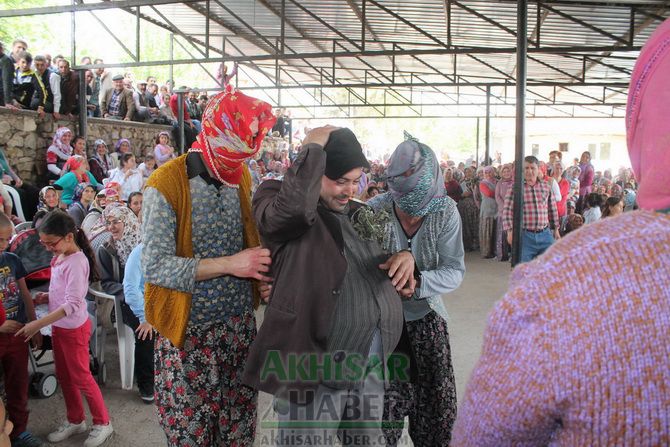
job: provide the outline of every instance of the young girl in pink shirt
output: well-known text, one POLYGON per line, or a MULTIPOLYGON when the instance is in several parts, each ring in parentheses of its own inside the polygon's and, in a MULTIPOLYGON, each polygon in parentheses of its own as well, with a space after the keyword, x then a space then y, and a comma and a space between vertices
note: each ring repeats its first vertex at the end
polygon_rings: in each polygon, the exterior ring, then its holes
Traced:
POLYGON ((156 162, 157 166, 161 166, 168 161, 175 158, 175 154, 174 149, 169 145, 170 137, 168 132, 163 131, 159 133, 156 139, 156 145, 154 151, 154 155, 156 162))
MULTIPOLYGON (((91 324, 88 316, 86 298, 89 282, 97 279, 97 273, 92 250, 83 231, 76 228, 74 220, 66 213, 59 211, 52 211, 46 216, 38 228, 41 243, 54 254, 51 264, 51 278, 48 295, 49 314, 44 317, 27 324, 15 334, 29 339, 43 327, 52 325, 52 343, 57 378, 62 389, 67 411, 67 420, 55 431, 48 435, 48 440, 53 443, 62 441, 74 435, 85 432, 87 428, 80 392, 85 395, 93 420, 93 426, 83 446, 88 447, 100 446, 114 431, 100 390, 89 369, 89 341, 91 333, 91 324)), ((47 294, 42 294, 35 299, 43 300, 47 294)))

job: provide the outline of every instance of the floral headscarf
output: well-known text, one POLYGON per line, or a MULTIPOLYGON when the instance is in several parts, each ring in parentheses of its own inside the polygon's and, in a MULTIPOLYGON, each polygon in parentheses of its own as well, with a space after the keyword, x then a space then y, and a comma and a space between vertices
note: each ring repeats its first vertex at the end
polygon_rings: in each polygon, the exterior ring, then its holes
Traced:
POLYGON ((121 193, 121 185, 120 183, 111 181, 106 183, 105 186, 106 189, 111 189, 115 191, 120 195, 121 193))
POLYGON ((87 173, 87 172, 80 173, 76 172, 86 161, 86 159, 79 155, 75 155, 70 157, 65 164, 64 169, 65 172, 71 172, 75 174, 79 183, 85 182, 87 183, 91 181, 87 173))
MULTIPOLYGON (((104 194, 107 199, 107 203, 109 206, 110 202, 110 198, 111 199, 114 201, 110 203, 115 203, 119 201, 120 197, 120 194, 118 190, 112 187, 110 187, 108 182, 108 187, 103 190, 104 194), (112 198, 116 197, 116 201, 112 199, 112 198)), ((110 183, 114 183, 115 182, 110 182, 110 183)))
POLYGON ((116 248, 119 259, 122 266, 126 264, 128 257, 133 249, 141 242, 140 222, 131 209, 120 203, 115 203, 107 206, 103 212, 102 218, 106 221, 113 219, 117 219, 124 224, 124 228, 122 236, 120 240, 113 240, 114 247, 116 248))
POLYGON ((105 155, 101 157, 97 151, 98 146, 103 145, 107 151, 108 150, 107 145, 104 140, 100 139, 96 139, 94 143, 94 152, 92 156, 92 159, 96 160, 101 168, 104 176, 107 176, 109 170, 112 168, 113 164, 112 160, 109 154, 105 152, 105 155))
POLYGON ((71 156, 73 149, 70 145, 62 142, 62 138, 67 134, 72 135, 72 131, 66 127, 62 127, 57 129, 52 140, 52 144, 49 147, 47 151, 54 153, 62 160, 67 160, 71 156))
POLYGON ((54 207, 51 207, 47 205, 46 200, 46 194, 49 190, 53 190, 56 194, 58 194, 57 189, 52 186, 45 186, 40 190, 39 195, 39 201, 37 209, 40 210, 44 210, 48 212, 58 208, 58 206, 54 207))
POLYGON ((500 169, 500 174, 501 178, 500 181, 505 182, 511 182, 513 181, 514 173, 514 167, 513 163, 507 163, 509 164, 504 164, 500 169), (507 170, 510 174, 508 179, 503 176, 503 172, 507 170))
POLYGON ((611 187, 610 191, 610 195, 613 196, 619 197, 623 196, 623 189, 620 185, 616 184, 613 184, 611 187))
POLYGON ((497 181, 495 177, 495 169, 491 166, 485 166, 487 167, 483 167, 484 178, 480 181, 480 185, 482 183, 494 191, 497 183, 497 181), (491 176, 492 179, 490 179, 486 176, 491 176))
POLYGON ((87 187, 91 186, 90 184, 85 182, 81 182, 74 188, 72 196, 72 202, 75 203, 80 202, 84 191, 87 187))
POLYGON ((217 180, 231 187, 238 187, 242 175, 244 162, 255 155, 259 150, 264 137, 274 124, 276 120, 268 103, 248 96, 229 87, 226 91, 219 93, 209 101, 203 113, 202 120, 202 130, 189 151, 201 153, 204 162, 214 174, 217 180), (258 132, 255 137, 250 127, 256 117, 258 121, 258 132))
POLYGON ((389 190, 395 202, 402 211, 413 216, 421 217, 444 209, 450 200, 445 189, 444 180, 435 153, 427 146, 411 139, 409 139, 399 145, 391 156, 387 170, 389 190), (408 176, 403 175, 409 170, 413 170, 412 174, 408 176))

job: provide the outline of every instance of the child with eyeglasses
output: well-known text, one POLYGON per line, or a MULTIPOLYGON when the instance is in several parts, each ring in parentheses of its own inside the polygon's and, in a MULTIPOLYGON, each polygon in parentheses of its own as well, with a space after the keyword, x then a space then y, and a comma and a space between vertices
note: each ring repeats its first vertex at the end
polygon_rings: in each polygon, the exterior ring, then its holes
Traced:
MULTIPOLYGON (((85 395, 93 420, 93 426, 83 446, 88 447, 100 446, 114 431, 100 390, 89 369, 89 341, 91 334, 91 324, 87 313, 86 297, 90 281, 96 281, 98 276, 93 252, 83 231, 76 228, 74 220, 66 213, 59 211, 51 211, 38 226, 39 237, 43 245, 55 255, 51 263, 51 276, 48 295, 49 313, 44 317, 26 324, 15 334, 28 340, 42 328, 52 324, 52 344, 57 377, 62 389, 67 411, 67 420, 55 431, 49 434, 47 438, 52 443, 63 441, 74 435, 85 432, 87 428, 84 410, 80 392, 85 395)), ((44 300, 44 295, 36 298, 44 300)))

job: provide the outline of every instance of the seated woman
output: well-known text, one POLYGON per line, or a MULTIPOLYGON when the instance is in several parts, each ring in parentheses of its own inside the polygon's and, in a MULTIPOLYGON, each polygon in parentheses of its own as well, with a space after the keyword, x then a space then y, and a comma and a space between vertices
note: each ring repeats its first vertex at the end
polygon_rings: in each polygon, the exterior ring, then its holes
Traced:
POLYGON ((46 156, 48 173, 47 174, 47 180, 56 180, 60 178, 62 174, 62 170, 66 162, 71 156, 73 151, 70 144, 73 135, 70 129, 66 127, 60 127, 53 136, 52 144, 48 147, 46 156))
POLYGON ((123 138, 118 140, 115 146, 115 151, 111 155, 113 162, 113 168, 119 168, 120 164, 120 160, 123 154, 132 153, 132 150, 130 142, 128 139, 123 138))
POLYGON ((583 212, 584 224, 589 224, 597 221, 601 219, 602 213, 602 208, 604 205, 604 199, 602 195, 594 192, 589 194, 586 198, 586 204, 588 208, 583 212))
POLYGON ((89 208, 95 198, 96 192, 95 188, 91 185, 87 183, 80 183, 75 187, 71 204, 67 211, 68 213, 74 220, 77 228, 80 228, 84 219, 88 213, 89 208))
MULTIPOLYGON (((134 248, 127 259, 124 271, 123 287, 126 303, 132 311, 133 315, 126 315, 127 319, 133 321, 137 319, 139 324, 135 330, 136 336, 136 348, 138 343, 147 344, 152 348, 153 354, 153 346, 152 342, 154 334, 154 330, 151 324, 146 321, 144 310, 144 277, 141 266, 141 257, 143 246, 142 242, 134 248)), ((154 401, 153 389, 154 379, 153 375, 141 376, 139 374, 145 374, 152 370, 153 373, 153 368, 146 367, 136 368, 136 372, 140 396, 143 401, 148 404, 154 401)))
POLYGON ((119 168, 111 171, 109 179, 110 182, 115 182, 121 185, 121 199, 127 201, 131 193, 141 190, 144 184, 144 179, 137 167, 134 154, 130 153, 126 153, 121 156, 121 164, 119 168))
POLYGON ((133 212, 140 222, 142 222, 142 215, 143 193, 139 191, 131 193, 128 199, 128 206, 133 212))
POLYGON ((106 144, 103 139, 99 139, 94 142, 95 150, 94 154, 89 160, 90 171, 98 182, 98 183, 102 183, 104 179, 108 177, 108 172, 114 168, 114 162, 112 158, 108 153, 108 149, 106 144))
POLYGON ((611 196, 606 200, 604 208, 602 214, 602 218, 609 217, 614 217, 619 215, 624 212, 624 202, 623 197, 619 196, 611 196))
POLYGON ((49 212, 59 208, 60 203, 59 196, 58 192, 56 187, 52 186, 46 186, 40 190, 39 195, 39 203, 37 209, 37 211, 43 210, 49 212))
POLYGON ((95 251, 104 244, 111 238, 111 234, 106 227, 105 219, 102 214, 107 205, 120 203, 118 192, 114 189, 107 188, 99 192, 91 206, 88 214, 84 220, 81 227, 88 238, 92 248, 95 251))
MULTIPOLYGON (((100 271, 102 289, 107 293, 117 296, 124 296, 123 284, 126 264, 132 251, 141 242, 140 223, 132 211, 120 204, 114 204, 106 207, 103 213, 107 229, 111 234, 111 239, 96 250, 96 258, 100 271)), ((135 374, 140 392, 140 396, 145 403, 153 403, 153 341, 149 338, 142 339, 136 336, 135 355, 135 374)), ((140 325, 138 318, 124 299, 122 303, 122 316, 123 322, 135 331, 140 325)))
POLYGON ((73 155, 67 162, 63 169, 64 173, 61 178, 54 183, 55 186, 62 188, 61 201, 68 206, 72 204, 72 201, 74 190, 78 184, 83 183, 91 184, 96 190, 101 187, 93 175, 86 169, 87 167, 86 159, 84 157, 77 155, 73 155))

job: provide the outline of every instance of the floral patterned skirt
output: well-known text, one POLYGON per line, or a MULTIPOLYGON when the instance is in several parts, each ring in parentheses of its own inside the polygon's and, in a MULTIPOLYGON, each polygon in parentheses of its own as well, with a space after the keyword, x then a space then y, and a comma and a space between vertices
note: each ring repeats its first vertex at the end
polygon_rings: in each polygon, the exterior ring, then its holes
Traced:
POLYGON ((496 217, 484 217, 480 216, 479 229, 479 236, 480 250, 482 257, 491 258, 495 256, 496 234, 495 230, 496 228, 496 217))
POLYGON ((250 311, 221 323, 187 328, 184 349, 178 349, 166 338, 159 336, 156 341, 155 358, 155 393, 159 422, 166 435, 168 446, 192 446, 202 447, 215 446, 240 447, 253 445, 256 425, 257 392, 241 383, 242 374, 250 345, 256 334, 255 314, 250 311))
POLYGON ((511 251, 511 248, 507 241, 507 237, 506 232, 503 231, 502 218, 498 216, 496 226, 496 254, 499 261, 505 262, 509 260, 511 251))
POLYGON ((479 249, 479 210, 476 203, 472 197, 467 197, 460 200, 457 206, 462 222, 462 228, 463 242, 465 251, 475 251, 479 249))
MULTIPOLYGON (((448 331, 446 321, 433 311, 422 319, 405 323, 408 331, 413 354, 418 366, 418 383, 392 381, 385 397, 384 421, 393 422, 403 421, 409 415, 409 434, 415 447, 449 446, 451 434, 456 417, 457 406, 456 387, 451 357, 448 331)), ((388 446, 395 446, 402 435, 402 429, 395 424, 390 424, 395 428, 385 428, 384 432, 388 446)))

